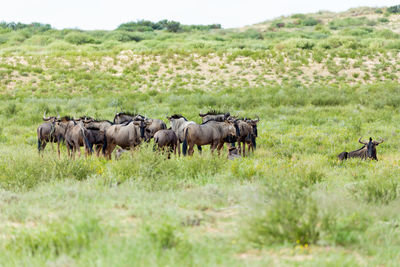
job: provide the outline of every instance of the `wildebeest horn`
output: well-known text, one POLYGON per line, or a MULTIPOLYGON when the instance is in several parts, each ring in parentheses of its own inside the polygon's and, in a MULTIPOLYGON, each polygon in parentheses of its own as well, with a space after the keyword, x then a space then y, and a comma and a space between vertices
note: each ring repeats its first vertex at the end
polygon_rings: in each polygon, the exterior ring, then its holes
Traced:
POLYGON ((366 145, 367 143, 362 141, 362 139, 361 141, 362 137, 359 138, 359 143, 366 145))
POLYGON ((384 142, 384 139, 382 139, 379 141, 374 140, 375 145, 376 144, 380 144, 384 142))
POLYGON ((202 117, 206 116, 206 114, 203 114, 199 113, 199 116, 202 117))
POLYGON ((46 111, 44 111, 43 118, 43 120, 49 120, 50 118, 51 117, 46 117, 46 111))
POLYGON ((253 121, 258 122, 259 121, 259 117, 258 115, 256 120, 253 121))

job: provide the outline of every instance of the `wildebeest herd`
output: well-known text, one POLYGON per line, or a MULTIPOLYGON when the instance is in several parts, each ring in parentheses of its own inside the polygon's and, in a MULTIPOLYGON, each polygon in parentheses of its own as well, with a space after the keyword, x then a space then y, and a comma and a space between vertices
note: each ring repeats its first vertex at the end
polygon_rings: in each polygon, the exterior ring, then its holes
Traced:
POLYGON ((226 142, 229 147, 229 158, 246 155, 246 144, 248 148, 248 153, 256 148, 257 124, 260 119, 238 118, 227 113, 212 111, 205 114, 199 114, 202 119, 201 124, 188 120, 180 114, 175 114, 167 117, 171 126, 168 130, 165 122, 159 119, 148 118, 139 114, 124 112, 116 113, 112 122, 108 120, 97 120, 87 116, 83 116, 78 118, 54 116, 46 117, 45 112, 43 118, 44 122, 37 129, 39 155, 43 151, 48 143, 57 143, 57 151, 60 158, 60 144, 66 144, 68 156, 74 159, 77 151, 80 157, 82 145, 87 156, 95 152, 97 156, 104 155, 108 160, 117 146, 116 159, 126 150, 133 150, 143 142, 149 142, 154 138, 154 150, 166 151, 169 158, 171 151, 180 155, 182 145, 183 154, 193 155, 195 144, 201 153, 201 146, 210 145, 212 153, 217 148, 218 155, 226 142), (238 142, 238 148, 234 145, 238 142))
MULTIPOLYGON (((203 145, 210 145, 212 153, 216 148, 219 154, 225 143, 228 143, 228 159, 246 156, 246 144, 248 148, 247 153, 254 152, 258 135, 257 126, 259 119, 239 118, 223 112, 211 111, 198 115, 203 119, 201 124, 188 120, 178 113, 167 117, 171 126, 168 130, 165 122, 160 119, 148 118, 142 115, 125 112, 116 113, 112 122, 108 120, 98 120, 85 116, 76 119, 68 116, 47 117, 43 115, 44 122, 37 129, 39 155, 45 148, 47 143, 57 143, 58 156, 60 157, 60 144, 66 144, 68 156, 74 159, 77 151, 81 157, 81 146, 85 148, 85 154, 89 155, 95 151, 97 156, 104 155, 108 160, 117 146, 116 159, 126 150, 132 150, 144 142, 149 142, 154 138, 154 150, 167 152, 169 158, 172 151, 180 156, 181 152, 181 143, 183 155, 193 155, 195 145, 200 153, 203 145), (238 146, 234 146, 237 141, 238 146)), ((370 139, 366 143, 359 138, 359 143, 364 144, 360 149, 349 152, 342 152, 337 157, 341 161, 351 158, 371 159, 377 160, 376 147, 383 142, 370 139)))

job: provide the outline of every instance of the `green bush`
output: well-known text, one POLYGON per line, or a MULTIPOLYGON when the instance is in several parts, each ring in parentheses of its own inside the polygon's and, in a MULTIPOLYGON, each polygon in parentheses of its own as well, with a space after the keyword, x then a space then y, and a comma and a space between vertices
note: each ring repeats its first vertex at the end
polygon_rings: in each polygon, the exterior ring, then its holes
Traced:
POLYGON ((396 6, 392 6, 388 8, 387 7, 387 12, 393 14, 400 13, 400 5, 394 5, 396 6))
POLYGON ((96 43, 95 39, 91 36, 85 33, 81 32, 71 32, 65 36, 65 40, 70 43, 77 45, 80 45, 90 43, 96 43))

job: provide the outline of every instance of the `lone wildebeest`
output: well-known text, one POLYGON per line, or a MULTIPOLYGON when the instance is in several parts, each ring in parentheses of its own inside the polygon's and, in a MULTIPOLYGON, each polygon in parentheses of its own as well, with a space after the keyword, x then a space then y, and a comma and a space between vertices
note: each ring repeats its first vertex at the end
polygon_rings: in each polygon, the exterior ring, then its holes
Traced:
POLYGON ((186 127, 185 132, 185 137, 183 145, 183 154, 186 155, 187 151, 189 155, 193 155, 193 149, 194 145, 211 145, 211 153, 217 148, 219 154, 225 142, 230 143, 234 142, 237 136, 237 130, 232 122, 227 121, 221 122, 213 121, 209 121, 202 124, 191 124, 186 127))
POLYGON ((202 117, 202 122, 205 123, 211 120, 222 122, 226 120, 230 117, 230 113, 228 112, 225 113, 214 110, 212 110, 204 114, 201 114, 200 112, 199 116, 202 117))
POLYGON ((158 147, 158 151, 162 149, 164 151, 166 147, 168 154, 168 158, 170 158, 170 153, 173 149, 175 156, 176 154, 176 150, 178 147, 178 154, 180 157, 180 147, 178 144, 178 139, 174 131, 170 129, 166 130, 160 130, 155 133, 154 138, 154 148, 158 147))
POLYGON ((364 145, 364 146, 357 150, 349 152, 343 152, 338 155, 339 160, 344 160, 350 158, 358 158, 365 159, 370 158, 374 160, 378 160, 376 154, 376 147, 384 141, 383 139, 380 141, 373 141, 371 137, 370 136, 369 142, 365 142, 361 141, 362 137, 360 137, 359 142, 360 143, 364 145))

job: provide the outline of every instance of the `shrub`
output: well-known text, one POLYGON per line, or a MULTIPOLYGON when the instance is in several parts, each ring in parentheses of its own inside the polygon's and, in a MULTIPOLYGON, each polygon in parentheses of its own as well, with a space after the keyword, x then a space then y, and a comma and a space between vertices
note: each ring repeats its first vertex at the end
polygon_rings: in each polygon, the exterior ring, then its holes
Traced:
POLYGON ((318 24, 319 22, 319 21, 312 17, 309 17, 301 21, 301 24, 304 26, 314 26, 318 24))
POLYGON ((400 5, 394 5, 396 6, 392 6, 388 8, 387 7, 387 12, 390 13, 394 14, 399 13, 400 13, 400 5))
POLYGON ((65 36, 65 40, 72 44, 79 45, 89 43, 94 43, 96 42, 94 38, 91 36, 85 33, 81 32, 71 32, 65 36))
POLYGON ((274 200, 266 209, 263 214, 253 218, 250 222, 249 232, 247 234, 247 238, 251 241, 260 246, 276 243, 287 242, 294 244, 299 243, 303 245, 316 243, 319 238, 320 231, 317 206, 315 200, 308 196, 303 192, 297 191, 299 192, 290 192, 284 197, 282 196, 274 200))

